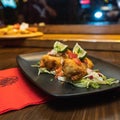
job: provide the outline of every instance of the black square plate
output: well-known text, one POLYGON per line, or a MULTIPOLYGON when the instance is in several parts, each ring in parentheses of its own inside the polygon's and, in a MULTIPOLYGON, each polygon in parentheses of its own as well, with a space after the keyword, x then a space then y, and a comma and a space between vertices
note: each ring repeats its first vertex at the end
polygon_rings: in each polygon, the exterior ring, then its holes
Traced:
MULTIPOLYGON (((19 66, 25 75, 29 78, 28 80, 32 81, 35 85, 44 91, 53 96, 58 97, 66 97, 77 96, 86 95, 94 93, 98 93, 107 91, 112 90, 116 88, 120 87, 120 83, 111 85, 103 85, 98 89, 88 88, 79 88, 75 87, 72 85, 68 83, 62 83, 59 81, 55 79, 54 80, 54 75, 46 74, 47 73, 40 74, 38 77, 38 69, 34 67, 30 66, 35 64, 41 59, 42 55, 46 54, 46 52, 38 52, 36 53, 32 53, 19 55, 17 58, 17 62, 19 66)), ((102 73, 108 77, 113 77, 119 80, 120 80, 120 67, 118 67, 114 65, 101 60, 90 56, 89 57, 93 62, 95 64, 95 68, 100 70, 102 73)))

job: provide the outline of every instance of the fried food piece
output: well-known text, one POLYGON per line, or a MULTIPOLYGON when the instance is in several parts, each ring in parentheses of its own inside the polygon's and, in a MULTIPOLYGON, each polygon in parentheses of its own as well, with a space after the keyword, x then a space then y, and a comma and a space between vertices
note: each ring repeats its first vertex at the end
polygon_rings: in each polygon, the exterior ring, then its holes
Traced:
POLYGON ((29 24, 25 23, 20 24, 19 23, 12 25, 8 25, 4 27, 0 28, 0 35, 16 35, 21 34, 19 35, 23 34, 27 34, 34 33, 38 31, 38 28, 33 26, 34 27, 31 26, 30 28, 29 24))
POLYGON ((92 61, 88 58, 86 57, 83 61, 84 65, 88 68, 92 69, 94 65, 92 61))
POLYGON ((63 66, 62 68, 65 76, 72 79, 72 80, 76 80, 80 79, 84 76, 86 75, 86 68, 84 64, 82 62, 81 65, 76 64, 74 60, 70 59, 64 59, 63 66))
POLYGON ((61 61, 62 61, 62 57, 51 56, 49 55, 44 55, 40 61, 40 67, 44 67, 48 69, 49 70, 55 70, 61 66, 62 66, 61 61))
POLYGON ((4 29, 0 29, 0 35, 15 35, 19 33, 19 31, 18 30, 14 30, 10 29, 9 30, 6 28, 2 28, 4 29))
POLYGON ((4 35, 5 32, 6 34, 6 29, 2 28, 0 28, 0 35, 4 35))
POLYGON ((38 30, 38 28, 36 27, 29 27, 27 30, 30 32, 37 32, 38 30))
POLYGON ((48 54, 43 56, 42 57, 40 61, 40 67, 44 67, 49 71, 58 71, 56 70, 60 68, 60 73, 62 72, 64 77, 65 75, 66 77, 71 79, 72 80, 78 80, 85 76, 87 73, 87 68, 92 68, 93 66, 93 64, 91 60, 87 58, 86 58, 82 61, 79 60, 80 61, 77 61, 78 59, 73 58, 73 59, 62 57, 62 56, 60 57, 49 55, 48 54))

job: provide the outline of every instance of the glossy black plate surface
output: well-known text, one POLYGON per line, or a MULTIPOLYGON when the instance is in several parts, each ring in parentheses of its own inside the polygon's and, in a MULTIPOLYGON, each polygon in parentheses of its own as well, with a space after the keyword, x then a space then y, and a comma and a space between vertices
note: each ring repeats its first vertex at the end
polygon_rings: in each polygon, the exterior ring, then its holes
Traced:
MULTIPOLYGON (((46 52, 36 52, 38 53, 23 54, 18 56, 17 58, 17 62, 19 66, 25 75, 29 78, 28 80, 32 81, 35 85, 44 91, 53 96, 60 97, 67 97, 76 96, 87 95, 89 94, 103 92, 115 89, 116 88, 120 87, 120 83, 111 85, 111 86, 106 85, 102 85, 102 87, 98 89, 88 88, 79 88, 75 87, 72 85, 68 83, 65 83, 63 84, 59 81, 55 79, 54 80, 54 76, 49 74, 40 74, 38 77, 38 69, 34 67, 31 67, 31 65, 36 64, 46 52)), ((102 73, 108 77, 113 77, 120 80, 120 67, 115 66, 111 64, 96 58, 89 56, 90 60, 91 58, 94 64, 95 64, 95 68, 99 69, 102 73)))

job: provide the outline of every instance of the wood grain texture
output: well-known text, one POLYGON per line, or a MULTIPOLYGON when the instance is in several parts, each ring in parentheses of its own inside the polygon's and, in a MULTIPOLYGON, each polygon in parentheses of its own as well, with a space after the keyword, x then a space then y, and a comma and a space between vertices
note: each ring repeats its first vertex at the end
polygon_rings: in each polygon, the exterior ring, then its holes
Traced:
POLYGON ((51 48, 55 41, 59 41, 64 42, 64 43, 70 45, 68 46, 73 47, 76 42, 78 42, 82 47, 83 45, 85 49, 94 50, 105 50, 120 51, 120 35, 101 35, 79 34, 44 34, 43 36, 39 37, 24 39, 0 39, 0 46, 19 46, 23 47, 21 46, 28 47, 38 47, 51 48))
POLYGON ((77 25, 51 25, 39 26, 39 30, 45 33, 49 34, 49 33, 53 34, 57 33, 57 34, 61 33, 60 34, 64 33, 62 34, 69 34, 67 33, 74 34, 100 34, 98 35, 105 34, 120 34, 120 24, 116 24, 104 25, 83 25, 85 24, 80 25, 76 24, 77 25))
MULTIPOLYGON (((109 120, 120 120, 120 89, 116 89, 118 90, 111 91, 103 94, 99 94, 74 98, 68 99, 54 99, 54 100, 44 104, 32 106, 27 107, 17 111, 13 111, 0 115, 0 120, 62 120, 109 120)), ((17 67, 16 58, 17 55, 26 53, 39 52, 49 50, 48 48, 44 48, 26 47, 1 47, 0 50, 0 70, 1 70, 13 67, 17 67)), ((101 59, 114 64, 120 66, 120 52, 118 51, 102 51, 89 50, 88 53, 90 55, 101 59)))

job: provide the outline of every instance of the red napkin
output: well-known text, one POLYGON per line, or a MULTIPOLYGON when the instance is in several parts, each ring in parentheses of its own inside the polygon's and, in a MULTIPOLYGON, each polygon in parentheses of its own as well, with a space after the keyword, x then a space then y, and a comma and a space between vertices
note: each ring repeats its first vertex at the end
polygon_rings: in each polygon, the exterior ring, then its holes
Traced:
POLYGON ((51 97, 48 95, 39 90, 38 92, 33 85, 29 83, 21 73, 19 69, 20 68, 10 68, 12 69, 1 70, 0 73, 0 114, 13 110, 18 110, 30 105, 41 104, 46 102, 50 100, 51 97))

